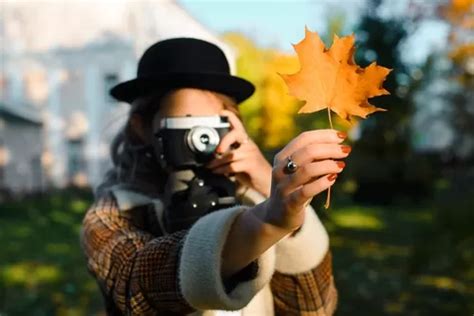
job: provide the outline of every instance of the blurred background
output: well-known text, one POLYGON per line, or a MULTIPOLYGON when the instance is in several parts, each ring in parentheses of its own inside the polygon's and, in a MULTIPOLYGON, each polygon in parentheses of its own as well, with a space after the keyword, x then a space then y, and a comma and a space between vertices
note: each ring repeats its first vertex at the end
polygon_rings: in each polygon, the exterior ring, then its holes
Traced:
POLYGON ((392 95, 371 99, 372 104, 389 110, 350 125, 333 118, 338 129, 348 131, 353 149, 344 171, 333 187, 331 209, 323 209, 326 192, 311 202, 330 233, 336 283, 340 296, 337 315, 472 315, 474 311, 474 37, 474 0, 416 0, 226 1, 171 0, 149 1, 23 1, 1 0, 0 5, 0 269, 0 315, 104 315, 101 296, 94 280, 87 272, 78 237, 81 221, 93 198, 91 189, 110 165, 108 148, 111 139, 125 121, 129 105, 115 101, 108 96, 108 89, 116 83, 134 78, 137 60, 147 47, 158 40, 179 36, 199 37, 217 43, 226 53, 234 73, 251 81, 257 86, 257 92, 240 106, 246 129, 271 163, 274 154, 302 131, 329 127, 327 113, 296 114, 302 103, 287 94, 287 89, 278 73, 295 73, 300 67, 291 45, 303 39, 305 26, 321 35, 328 47, 334 35, 356 34, 356 62, 363 67, 374 61, 393 70, 383 85, 392 95))

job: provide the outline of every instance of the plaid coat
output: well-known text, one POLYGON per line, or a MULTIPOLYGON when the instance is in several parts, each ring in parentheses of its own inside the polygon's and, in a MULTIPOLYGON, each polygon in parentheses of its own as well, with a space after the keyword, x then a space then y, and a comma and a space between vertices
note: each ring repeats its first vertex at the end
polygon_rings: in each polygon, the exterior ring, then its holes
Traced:
POLYGON ((242 204, 211 213, 201 218, 189 229, 166 235, 160 220, 164 204, 159 200, 154 200, 135 192, 118 190, 96 201, 88 210, 83 220, 80 238, 88 269, 96 280, 103 295, 108 315, 217 315, 224 310, 235 310, 240 315, 332 315, 337 305, 337 294, 332 273, 332 261, 327 233, 310 205, 307 206, 305 222, 297 233, 285 237, 256 260, 227 280, 222 280, 219 274, 221 251, 231 224, 237 215, 265 199, 256 191, 251 189, 238 198, 242 204))

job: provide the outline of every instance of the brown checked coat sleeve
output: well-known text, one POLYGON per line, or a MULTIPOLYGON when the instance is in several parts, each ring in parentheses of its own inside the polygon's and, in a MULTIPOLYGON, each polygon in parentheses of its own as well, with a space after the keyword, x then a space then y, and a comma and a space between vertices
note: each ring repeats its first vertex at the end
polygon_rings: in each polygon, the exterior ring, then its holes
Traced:
POLYGON ((329 250, 324 257, 323 261, 316 267, 305 273, 301 273, 294 275, 277 272, 272 276, 271 285, 274 301, 275 315, 281 316, 288 315, 305 315, 324 316, 333 315, 337 302, 337 293, 332 272, 332 258, 329 250))
MULTIPOLYGON (((177 261, 186 231, 181 231, 165 236, 155 237, 150 233, 138 228, 136 222, 141 220, 120 215, 115 201, 112 195, 97 201, 88 211, 83 221, 83 226, 81 234, 81 243, 86 256, 88 268, 97 280, 105 301, 108 315, 115 315, 130 314, 137 315, 154 315, 158 312, 167 312, 167 315, 173 315, 170 311, 179 315, 188 313, 194 310, 184 299, 179 290, 177 279, 177 261)), ((141 213, 135 208, 136 214, 141 213)))

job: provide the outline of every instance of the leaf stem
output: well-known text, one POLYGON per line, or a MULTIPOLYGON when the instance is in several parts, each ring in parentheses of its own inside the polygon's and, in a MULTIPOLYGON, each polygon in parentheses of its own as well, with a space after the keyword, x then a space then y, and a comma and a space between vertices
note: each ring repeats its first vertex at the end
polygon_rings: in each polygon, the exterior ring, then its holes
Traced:
MULTIPOLYGON (((327 194, 327 198, 324 207, 326 209, 328 209, 330 205, 331 190, 331 186, 330 188, 329 186, 327 194)), ((330 125, 330 128, 333 129, 333 126, 331 116, 331 111, 329 105, 327 108, 328 113, 328 117, 330 125)))
POLYGON ((328 113, 328 117, 330 125, 330 128, 333 129, 332 119, 331 118, 331 112, 330 107, 327 107, 328 113))

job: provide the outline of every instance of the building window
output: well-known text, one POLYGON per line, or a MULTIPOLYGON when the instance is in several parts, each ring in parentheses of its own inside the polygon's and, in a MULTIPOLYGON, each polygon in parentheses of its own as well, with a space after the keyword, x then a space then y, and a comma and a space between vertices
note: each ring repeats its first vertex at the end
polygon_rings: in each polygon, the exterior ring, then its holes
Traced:
POLYGON ((73 140, 69 140, 67 144, 68 158, 68 163, 67 161, 68 169, 68 176, 70 183, 74 177, 85 169, 85 164, 83 156, 83 143, 82 139, 75 139, 73 140))
POLYGON ((110 103, 114 103, 117 101, 112 97, 110 96, 109 91, 110 89, 118 83, 119 79, 117 74, 113 73, 106 73, 104 77, 104 86, 105 90, 104 93, 106 102, 110 103))

